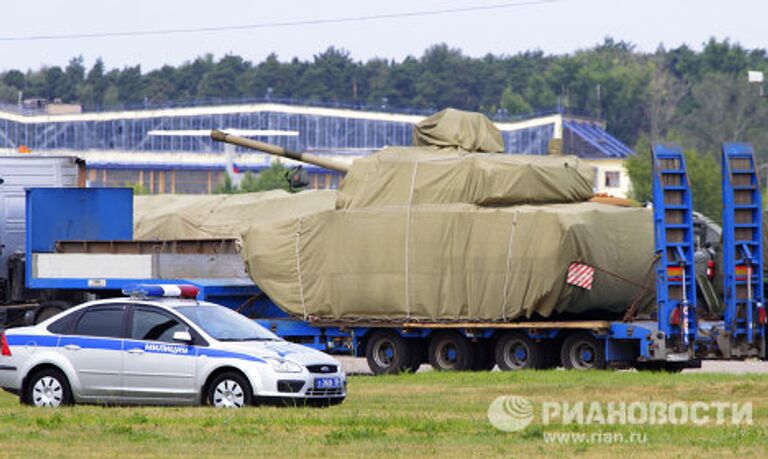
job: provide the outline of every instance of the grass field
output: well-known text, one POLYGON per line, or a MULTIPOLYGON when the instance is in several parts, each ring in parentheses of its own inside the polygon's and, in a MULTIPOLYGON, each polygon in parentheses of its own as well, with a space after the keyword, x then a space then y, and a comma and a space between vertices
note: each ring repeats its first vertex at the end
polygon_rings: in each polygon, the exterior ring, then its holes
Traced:
POLYGON ((335 456, 370 457, 393 456, 418 458, 428 456, 471 458, 475 457, 566 456, 685 457, 768 456, 768 377, 764 375, 682 374, 541 371, 506 373, 423 373, 386 377, 350 376, 348 400, 340 406, 325 409, 260 407, 234 411, 199 408, 107 407, 88 406, 51 410, 20 407, 15 396, 0 394, 0 457, 229 457, 300 456, 309 458, 335 456), (530 399, 537 408, 543 401, 642 401, 753 402, 753 425, 707 425, 630 426, 542 424, 538 411, 533 423, 520 433, 504 433, 491 426, 486 415, 491 400, 502 395, 521 395, 530 399), (547 442, 547 436, 555 432, 614 433, 645 436, 641 444, 586 442, 567 444, 547 442))

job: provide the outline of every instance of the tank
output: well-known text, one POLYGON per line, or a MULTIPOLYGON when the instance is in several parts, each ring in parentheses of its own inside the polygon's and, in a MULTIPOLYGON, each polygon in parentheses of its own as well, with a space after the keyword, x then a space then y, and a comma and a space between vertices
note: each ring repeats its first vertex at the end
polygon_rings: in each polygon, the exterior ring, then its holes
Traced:
POLYGON ((531 156, 503 154, 502 135, 489 119, 480 114, 449 109, 420 121, 414 128, 413 146, 386 148, 349 165, 214 131, 212 138, 345 173, 336 197, 335 208, 262 223, 255 221, 242 233, 244 259, 252 280, 286 312, 308 320, 337 321, 383 320, 388 321, 505 321, 573 315, 607 318, 620 317, 630 304, 641 313, 652 305, 654 256, 652 214, 649 210, 590 202, 593 197, 591 170, 573 156, 531 156))

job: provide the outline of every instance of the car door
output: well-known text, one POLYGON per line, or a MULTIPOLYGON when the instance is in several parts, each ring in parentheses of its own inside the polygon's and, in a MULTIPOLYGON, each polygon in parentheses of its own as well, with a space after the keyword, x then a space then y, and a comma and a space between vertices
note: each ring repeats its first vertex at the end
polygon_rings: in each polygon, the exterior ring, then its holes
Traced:
POLYGON ((69 360, 77 375, 78 380, 75 389, 81 397, 103 400, 118 400, 122 394, 122 361, 123 339, 126 317, 126 306, 121 304, 102 304, 86 308, 79 315, 75 322, 71 335, 65 335, 60 338, 59 344, 62 354, 69 360))
POLYGON ((159 308, 133 305, 124 355, 123 385, 127 398, 145 401, 190 401, 196 398, 196 362, 197 348, 189 343, 173 342, 173 334, 178 331, 188 331, 188 326, 177 317, 159 308))

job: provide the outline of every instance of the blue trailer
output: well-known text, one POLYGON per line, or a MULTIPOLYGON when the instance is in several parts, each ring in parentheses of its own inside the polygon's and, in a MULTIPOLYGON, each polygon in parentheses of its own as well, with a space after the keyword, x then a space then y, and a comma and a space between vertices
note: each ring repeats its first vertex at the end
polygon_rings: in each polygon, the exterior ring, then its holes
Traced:
POLYGON ((128 189, 27 189, 26 287, 30 289, 83 294, 88 298, 118 296, 123 288, 136 282, 190 284, 199 287, 198 299, 221 303, 247 315, 284 338, 334 354, 365 356, 375 374, 414 370, 425 362, 440 370, 487 370, 497 365, 503 370, 562 366, 579 369, 617 367, 677 371, 683 368, 699 366, 702 359, 766 358, 766 315, 763 303, 762 260, 762 207, 752 147, 745 144, 724 144, 722 153, 723 175, 724 313, 722 318, 708 318, 697 306, 692 198, 683 152, 676 146, 657 145, 652 148, 657 307, 656 317, 639 321, 630 314, 623 320, 549 320, 499 323, 455 322, 309 322, 286 314, 233 265, 233 252, 222 249, 233 241, 132 241, 132 192, 128 189))

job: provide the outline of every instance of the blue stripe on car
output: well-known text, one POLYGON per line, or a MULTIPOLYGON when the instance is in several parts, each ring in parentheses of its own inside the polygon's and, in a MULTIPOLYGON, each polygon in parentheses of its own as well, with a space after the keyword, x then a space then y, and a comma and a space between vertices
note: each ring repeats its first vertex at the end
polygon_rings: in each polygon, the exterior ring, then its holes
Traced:
POLYGON ((207 348, 198 348, 198 355, 211 357, 216 358, 232 358, 263 363, 267 363, 265 360, 251 355, 240 353, 207 348))
POLYGON ((59 347, 63 347, 67 345, 77 345, 84 349, 115 350, 123 350, 122 341, 121 339, 90 337, 86 337, 62 336, 59 343, 59 347))
POLYGON ((223 350, 192 346, 178 345, 171 343, 138 341, 106 338, 45 335, 21 335, 7 334, 6 338, 9 346, 18 346, 61 347, 72 344, 77 345, 84 349, 116 350, 120 351, 137 347, 142 349, 146 352, 152 353, 169 354, 184 356, 205 356, 213 358, 230 358, 263 363, 267 363, 264 359, 248 354, 223 350), (184 352, 180 349, 188 350, 193 352, 184 352))
POLYGON ((55 347, 57 346, 59 338, 58 336, 42 335, 22 335, 6 334, 6 339, 9 346, 24 346, 55 347))

